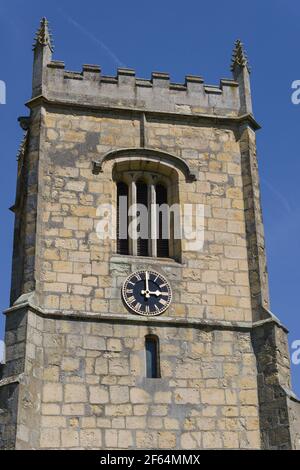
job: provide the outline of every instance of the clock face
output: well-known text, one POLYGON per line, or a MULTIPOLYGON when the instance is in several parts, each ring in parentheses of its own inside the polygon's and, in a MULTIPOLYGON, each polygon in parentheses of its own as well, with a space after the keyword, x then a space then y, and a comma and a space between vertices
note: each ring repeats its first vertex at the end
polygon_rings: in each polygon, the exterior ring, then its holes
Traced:
POLYGON ((170 305, 172 298, 172 293, 170 285, 163 275, 151 270, 143 270, 132 273, 123 283, 122 293, 124 301, 130 310, 141 315, 150 316, 158 315, 164 312, 170 305))

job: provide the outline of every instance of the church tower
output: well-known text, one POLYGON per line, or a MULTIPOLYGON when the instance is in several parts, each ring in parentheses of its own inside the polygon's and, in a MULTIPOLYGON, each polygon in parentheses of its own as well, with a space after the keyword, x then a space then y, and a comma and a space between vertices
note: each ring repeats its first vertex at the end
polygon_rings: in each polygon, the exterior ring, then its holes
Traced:
POLYGON ((16 200, 12 208, 15 218, 11 303, 6 312, 6 361, 0 381, 0 447, 22 449, 224 449, 281 449, 300 448, 300 404, 290 390, 289 356, 285 328, 269 309, 268 284, 256 154, 255 131, 260 128, 253 116, 250 89, 250 69, 241 41, 236 42, 231 66, 233 78, 221 80, 219 86, 206 85, 200 76, 187 75, 183 84, 171 82, 168 73, 153 72, 150 80, 136 78, 134 70, 119 68, 116 76, 102 75, 98 65, 84 65, 81 72, 66 71, 63 62, 52 59, 53 45, 47 21, 44 17, 35 38, 32 97, 28 102, 29 116, 19 118, 25 136, 19 152, 16 200))

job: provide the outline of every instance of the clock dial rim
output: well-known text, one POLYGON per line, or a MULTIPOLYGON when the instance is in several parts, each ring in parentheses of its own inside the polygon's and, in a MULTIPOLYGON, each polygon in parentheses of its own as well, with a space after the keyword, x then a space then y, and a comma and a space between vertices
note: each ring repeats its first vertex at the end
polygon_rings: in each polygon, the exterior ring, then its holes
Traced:
MULTIPOLYGON (((133 312, 140 315, 148 317, 157 316, 163 313, 169 308, 172 301, 172 291, 171 286, 169 282, 164 275, 159 272, 152 269, 141 269, 136 271, 135 271, 128 276, 123 283, 122 290, 122 296, 125 303, 128 309, 133 312), (159 308, 159 311, 150 311, 148 314, 144 311, 139 310, 134 307, 128 302, 127 297, 126 291, 129 281, 138 274, 142 274, 145 276, 146 271, 147 273, 152 274, 159 277, 167 286, 168 294, 167 304, 159 308)), ((135 281, 138 282, 140 281, 135 281)))

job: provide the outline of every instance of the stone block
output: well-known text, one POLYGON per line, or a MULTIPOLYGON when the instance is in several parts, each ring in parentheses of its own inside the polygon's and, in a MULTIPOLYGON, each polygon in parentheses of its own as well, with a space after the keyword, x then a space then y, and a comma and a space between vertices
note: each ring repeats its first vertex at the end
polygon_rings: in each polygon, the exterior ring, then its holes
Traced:
POLYGON ((111 403, 117 404, 120 403, 125 403, 129 402, 129 388, 126 386, 111 386, 110 389, 110 399, 111 403))
POLYGON ((92 386, 89 388, 90 392, 90 403, 95 404, 101 404, 108 403, 109 401, 109 395, 108 391, 106 387, 98 386, 92 386))
POLYGON ((55 448, 59 449, 60 447, 60 433, 59 429, 52 428, 50 429, 44 428, 46 429, 41 429, 40 443, 40 447, 43 449, 48 449, 55 448))
POLYGON ((79 435, 78 431, 71 429, 62 429, 61 432, 61 445, 67 449, 74 447, 78 447, 79 445, 79 435))
POLYGON ((80 433, 80 444, 81 448, 86 449, 97 449, 101 448, 102 444, 102 435, 101 430, 97 429, 86 429, 84 430, 80 430, 79 435, 80 433))
POLYGON ((66 384, 64 387, 64 399, 65 403, 86 403, 87 399, 87 393, 86 386, 83 384, 77 384, 73 383, 75 384, 66 384))
POLYGON ((52 402, 61 402, 63 397, 63 392, 62 385, 59 383, 48 383, 43 386, 43 402, 47 403, 52 402))

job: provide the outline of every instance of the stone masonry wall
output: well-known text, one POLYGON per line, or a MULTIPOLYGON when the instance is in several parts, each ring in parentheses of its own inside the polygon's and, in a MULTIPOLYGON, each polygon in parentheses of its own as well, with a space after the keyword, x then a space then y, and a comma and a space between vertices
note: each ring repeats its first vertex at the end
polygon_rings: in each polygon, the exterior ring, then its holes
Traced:
POLYGON ((16 448, 224 448, 260 448, 255 357, 251 345, 250 328, 252 320, 245 229, 240 150, 236 129, 224 125, 216 128, 184 121, 161 120, 148 116, 141 129, 140 116, 104 112, 92 113, 41 108, 40 146, 38 173, 37 232, 35 255, 35 291, 31 301, 48 314, 59 318, 45 319, 30 312, 28 324, 26 359, 26 373, 20 384, 19 412, 16 448), (114 240, 98 240, 96 229, 99 219, 96 213, 98 205, 115 201, 114 161, 103 162, 103 173, 93 174, 93 163, 109 151, 121 148, 140 148, 142 132, 145 147, 164 151, 184 159, 196 176, 196 181, 190 183, 176 167, 180 203, 202 203, 205 207, 205 242, 202 252, 192 252, 185 249, 183 242, 181 260, 156 260, 117 256, 114 240), (128 273, 144 267, 157 269, 166 275, 172 285, 173 301, 168 311, 155 322, 141 322, 124 308, 120 293, 121 286, 128 273), (144 337, 150 331, 160 337, 162 379, 145 379, 144 337), (181 325, 167 324, 174 320, 187 321, 181 325), (239 324, 242 331, 233 331, 239 324))
POLYGON ((15 448, 16 437, 17 423, 18 401, 18 393, 19 391, 17 382, 16 383, 0 386, 0 450, 11 450, 15 448))
MULTIPOLYGON (((31 160, 34 177, 38 183, 34 209, 36 216, 36 238, 27 237, 33 262, 29 271, 35 290, 30 302, 51 318, 46 319, 32 311, 29 315, 24 357, 25 373, 18 386, 18 409, 15 448, 260 448, 259 410, 263 421, 264 415, 257 379, 256 356, 263 365, 264 357, 252 350, 251 330, 253 314, 250 290, 245 218, 248 196, 243 187, 248 176, 242 173, 240 131, 233 125, 208 126, 205 122, 147 116, 142 125, 139 115, 104 111, 82 112, 75 108, 69 111, 48 107, 40 109, 39 144, 40 148, 38 166, 31 160), (102 158, 107 152, 124 148, 140 148, 142 144, 148 149, 164 151, 183 159, 196 176, 196 181, 187 181, 180 169, 175 167, 180 203, 203 203, 205 208, 205 242, 202 252, 187 251, 183 242, 180 260, 155 260, 116 255, 115 240, 100 241, 96 234, 98 204, 115 202, 114 160, 104 161, 100 174, 93 173, 93 162, 102 158), (119 290, 129 272, 146 267, 159 270, 169 279, 173 292, 173 301, 169 310, 156 321, 143 322, 124 308, 119 290), (154 380, 145 379, 144 336, 151 331, 160 337, 162 378, 154 380)), ((286 403, 275 402, 275 413, 284 413, 282 429, 289 433, 286 403)), ((281 445, 267 441, 266 447, 281 445)), ((255 319, 259 319, 259 312, 255 311, 255 319)))
POLYGON ((251 300, 253 321, 257 321, 263 318, 269 318, 269 313, 267 310, 269 306, 268 277, 266 261, 264 231, 261 208, 257 157, 256 152, 256 139, 254 131, 245 126, 241 126, 240 133, 241 165, 242 169, 245 216, 247 239, 249 276, 251 295, 251 300))
POLYGON ((16 198, 13 210, 15 214, 14 241, 12 269, 11 296, 10 295, 11 306, 22 294, 32 292, 35 287, 35 258, 37 222, 38 186, 38 176, 41 116, 39 108, 31 111, 31 117, 30 130, 27 134, 24 152, 20 156, 18 164, 18 180, 17 185, 16 198))
POLYGON ((19 387, 20 375, 24 372, 26 359, 27 317, 26 311, 19 310, 12 314, 7 318, 6 323, 5 343, 6 345, 6 365, 1 369, 0 386, 0 449, 11 449, 15 448, 17 428, 19 396, 19 387))
POLYGON ((288 397, 288 402, 289 418, 291 425, 291 439, 292 449, 299 450, 300 450, 300 400, 295 397, 288 397))
POLYGON ((256 367, 249 332, 222 330, 206 327, 178 326, 156 321, 118 322, 54 318, 43 318, 30 312, 28 344, 30 349, 31 379, 21 390, 19 420, 22 425, 18 433, 17 448, 101 448, 105 449, 124 448, 260 448, 257 394, 256 367), (161 379, 145 379, 145 365, 144 336, 150 333, 160 335, 161 379), (33 422, 38 410, 39 421, 33 422))
POLYGON ((299 401, 294 397, 291 398, 290 366, 288 345, 286 331, 281 327, 271 322, 256 326, 252 332, 253 348, 256 356, 258 376, 258 394, 260 413, 260 418, 261 440, 263 449, 294 449, 299 448, 299 401))
MULTIPOLYGON (((113 202, 116 189, 112 180, 113 162, 103 164, 103 172, 95 176, 92 171, 92 161, 96 160, 109 150, 130 147, 139 147, 140 123, 137 118, 119 115, 89 115, 43 112, 43 151, 40 156, 39 194, 40 216, 36 269, 39 274, 37 278, 37 302, 42 307, 63 312, 91 312, 96 315, 109 312, 123 316, 130 315, 121 302, 120 287, 131 267, 133 260, 115 257, 115 242, 110 240, 100 241, 96 234, 96 227, 99 221, 96 211, 99 204, 113 202)), ((205 318, 210 320, 251 321, 251 308, 249 287, 240 155, 240 149, 233 130, 226 128, 212 128, 190 124, 148 121, 145 132, 148 147, 161 149, 183 158, 198 175, 197 182, 186 182, 179 171, 179 185, 180 203, 201 203, 205 205, 205 248, 199 253, 185 251, 183 245, 182 262, 158 262, 158 266, 166 273, 171 282, 174 293, 174 301, 168 312, 168 316, 205 318)))

